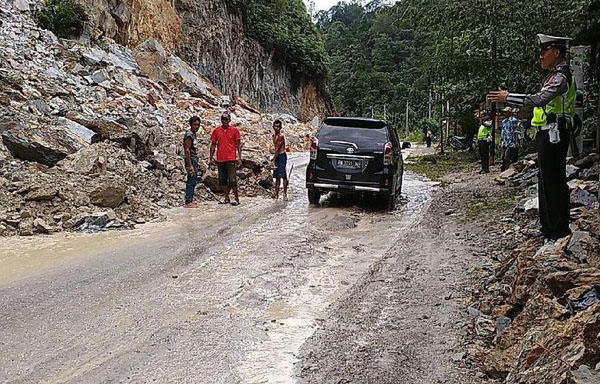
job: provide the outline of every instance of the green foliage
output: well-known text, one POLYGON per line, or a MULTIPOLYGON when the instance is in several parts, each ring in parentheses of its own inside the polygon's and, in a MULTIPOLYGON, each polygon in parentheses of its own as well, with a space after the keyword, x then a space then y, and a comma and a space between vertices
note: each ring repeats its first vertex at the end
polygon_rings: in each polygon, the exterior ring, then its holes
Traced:
POLYGON ((473 196, 465 206, 465 214, 463 221, 468 222, 480 218, 484 215, 487 215, 492 212, 504 212, 513 210, 516 202, 516 189, 508 189, 497 195, 485 197, 486 196, 473 196))
POLYGON ((329 10, 320 12, 316 15, 317 25, 323 36, 326 48, 331 58, 332 81, 330 88, 339 114, 349 116, 370 116, 389 119, 395 127, 401 122, 405 112, 407 100, 415 100, 421 97, 423 88, 415 87, 415 83, 421 80, 410 59, 418 46, 414 39, 413 33, 397 25, 390 7, 383 5, 381 1, 373 1, 363 7, 359 1, 348 3, 340 3, 329 10))
MULTIPOLYGON (((499 87, 515 92, 526 93, 539 91, 544 75, 539 66, 536 33, 542 33, 574 37, 574 44, 590 44, 597 47, 592 49, 591 70, 597 80, 600 75, 600 0, 566 0, 562 1, 538 0, 527 2, 508 0, 470 0, 458 1, 436 0, 402 0, 389 7, 380 1, 365 2, 356 0, 349 3, 341 3, 326 11, 319 12, 315 18, 331 58, 332 79, 331 92, 338 111, 343 115, 357 115, 383 117, 383 107, 402 124, 407 100, 411 106, 410 119, 414 127, 415 120, 427 115, 429 89, 434 93, 433 115, 441 119, 440 103, 448 100, 452 110, 444 113, 462 126, 467 134, 474 134, 477 128, 472 115, 489 90, 499 87)), ((590 99, 597 100, 597 83, 593 79, 587 85, 594 93, 590 99)), ((588 110, 595 110, 593 104, 588 110)))
POLYGON ((428 155, 419 157, 411 158, 407 161, 406 166, 409 171, 423 175, 434 181, 441 181, 446 175, 473 167, 477 160, 477 153, 461 151, 462 152, 453 152, 442 155, 438 154, 434 155, 428 155))
POLYGON ((328 56, 316 27, 312 22, 304 4, 302 0, 229 0, 229 5, 241 10, 243 16, 245 28, 248 35, 275 52, 275 59, 289 67, 295 73, 315 80, 326 80, 328 73, 328 56))
POLYGON ((78 37, 82 32, 84 24, 87 19, 86 15, 85 8, 75 0, 44 0, 42 7, 37 13, 37 19, 40 26, 51 31, 59 37, 63 38, 78 37))

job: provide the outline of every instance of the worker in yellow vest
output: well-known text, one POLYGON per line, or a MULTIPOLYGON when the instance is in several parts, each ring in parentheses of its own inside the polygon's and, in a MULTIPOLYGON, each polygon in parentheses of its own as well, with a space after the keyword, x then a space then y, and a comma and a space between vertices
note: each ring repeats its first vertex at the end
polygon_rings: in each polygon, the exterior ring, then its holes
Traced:
POLYGON ((482 118, 481 124, 479 128, 477 136, 478 146, 481 163, 481 169, 478 173, 489 173, 489 151, 491 139, 490 126, 489 128, 490 123, 486 122, 485 123, 482 118))
POLYGON ((566 181, 566 157, 570 139, 569 131, 572 120, 575 114, 575 105, 576 85, 570 69, 565 60, 569 38, 549 36, 540 34, 538 37, 541 67, 550 71, 541 90, 534 94, 518 94, 505 91, 493 91, 488 94, 488 99, 495 103, 506 103, 518 106, 534 106, 534 114, 531 124, 537 131, 536 138, 538 158, 540 173, 538 179, 539 213, 542 233, 548 241, 554 241, 571 233, 569 226, 570 210, 569 190, 566 181))

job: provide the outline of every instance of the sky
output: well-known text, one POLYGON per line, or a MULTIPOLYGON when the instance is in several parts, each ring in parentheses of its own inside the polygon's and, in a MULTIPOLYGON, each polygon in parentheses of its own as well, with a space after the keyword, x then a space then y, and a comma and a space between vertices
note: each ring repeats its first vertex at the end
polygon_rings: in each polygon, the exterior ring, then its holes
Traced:
MULTIPOLYGON (((315 1, 316 9, 317 11, 322 10, 326 10, 330 9, 333 5, 337 4, 340 0, 313 0, 315 1)), ((309 0, 304 0, 304 1, 308 8, 308 6, 309 0)))
MULTIPOLYGON (((347 2, 348 1, 340 0, 314 0, 315 2, 316 9, 317 11, 324 10, 328 10, 334 5, 341 1, 343 2, 347 2)), ((308 6, 309 0, 304 0, 304 2, 307 6, 308 9, 308 6)))

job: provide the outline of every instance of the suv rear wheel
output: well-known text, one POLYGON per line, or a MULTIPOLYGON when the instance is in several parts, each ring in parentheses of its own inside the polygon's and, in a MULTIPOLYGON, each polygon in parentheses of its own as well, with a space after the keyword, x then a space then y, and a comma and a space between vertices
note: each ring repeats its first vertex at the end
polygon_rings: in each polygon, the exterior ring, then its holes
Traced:
POLYGON ((318 205, 320 200, 321 194, 321 193, 318 189, 312 188, 310 189, 308 189, 308 197, 309 203, 314 205, 318 205))

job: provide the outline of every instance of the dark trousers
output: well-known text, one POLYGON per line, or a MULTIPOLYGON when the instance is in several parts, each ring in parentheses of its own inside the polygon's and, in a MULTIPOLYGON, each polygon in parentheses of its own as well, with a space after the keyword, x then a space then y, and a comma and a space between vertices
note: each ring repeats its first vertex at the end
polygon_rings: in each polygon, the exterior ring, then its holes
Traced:
POLYGON ((427 137, 426 140, 427 147, 431 147, 432 141, 433 140, 429 137, 427 137))
POLYGON ((503 161, 502 170, 505 170, 509 168, 509 167, 512 163, 516 163, 518 160, 518 148, 514 147, 503 147, 502 150, 502 159, 503 161))
POLYGON ((478 140, 479 152, 481 163, 482 170, 486 172, 489 172, 489 148, 490 146, 488 141, 486 140, 478 140))
MULTIPOLYGON (((539 198, 539 212, 541 229, 545 236, 550 239, 557 239, 566 236, 571 233, 569 226, 570 212, 570 200, 569 191, 566 178, 566 159, 569 143, 569 131, 564 127, 560 127, 560 143, 552 144, 549 139, 549 131, 538 131, 536 136, 539 170, 538 194, 539 198)), ((560 124, 564 126, 567 124, 560 124)))
MULTIPOLYGON (((192 159, 192 164, 194 172, 192 176, 188 173, 187 176, 185 192, 185 204, 189 204, 193 201, 195 189, 197 183, 198 175, 198 159, 192 159)), ((186 166, 186 172, 188 172, 187 165, 186 166)))

